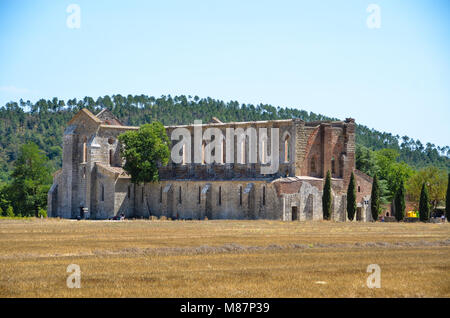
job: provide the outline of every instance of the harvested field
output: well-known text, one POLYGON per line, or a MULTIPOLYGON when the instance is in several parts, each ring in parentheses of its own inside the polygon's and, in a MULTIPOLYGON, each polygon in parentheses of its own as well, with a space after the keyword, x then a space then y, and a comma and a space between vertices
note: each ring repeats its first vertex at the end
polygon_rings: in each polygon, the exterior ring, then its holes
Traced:
POLYGON ((256 221, 154 221, 144 220, 122 221, 81 221, 50 219, 0 220, 0 297, 439 297, 450 297, 450 224, 396 223, 360 223, 256 221), (365 284, 369 275, 366 271, 368 264, 378 264, 381 269, 381 289, 369 289, 365 284), (81 289, 71 289, 66 286, 68 264, 78 264, 81 269, 81 289))

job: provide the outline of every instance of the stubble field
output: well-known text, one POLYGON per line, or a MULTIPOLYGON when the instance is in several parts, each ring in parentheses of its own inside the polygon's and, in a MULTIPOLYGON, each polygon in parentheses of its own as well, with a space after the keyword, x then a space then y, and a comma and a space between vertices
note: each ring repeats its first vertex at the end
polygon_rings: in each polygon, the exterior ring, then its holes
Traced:
POLYGON ((450 297, 450 224, 396 223, 363 223, 252 221, 151 221, 147 220, 105 221, 81 221, 50 219, 0 220, 0 297, 450 297), (381 271, 381 288, 368 289, 366 282, 369 275, 366 267, 371 264, 379 264, 381 271), (67 288, 66 281, 70 274, 66 270, 70 264, 78 264, 81 270, 81 288, 67 288))

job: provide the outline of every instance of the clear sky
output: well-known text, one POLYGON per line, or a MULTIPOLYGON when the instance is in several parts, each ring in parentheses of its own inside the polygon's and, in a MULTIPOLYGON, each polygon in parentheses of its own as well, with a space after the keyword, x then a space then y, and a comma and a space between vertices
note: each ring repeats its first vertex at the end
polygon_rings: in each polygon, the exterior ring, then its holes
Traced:
POLYGON ((450 1, 425 0, 421 1, 407 0, 343 0, 299 1, 225 0, 97 1, 93 0, 11 1, 0 0, 0 105, 13 101, 58 97, 62 99, 104 96, 108 94, 188 95, 238 101, 242 103, 265 103, 277 106, 295 107, 338 118, 354 117, 357 122, 379 130, 412 137, 439 145, 450 145, 450 1), (80 28, 68 28, 66 8, 73 3, 80 7, 80 28), (380 28, 369 28, 366 22, 372 13, 365 11, 372 2, 380 7, 380 28))

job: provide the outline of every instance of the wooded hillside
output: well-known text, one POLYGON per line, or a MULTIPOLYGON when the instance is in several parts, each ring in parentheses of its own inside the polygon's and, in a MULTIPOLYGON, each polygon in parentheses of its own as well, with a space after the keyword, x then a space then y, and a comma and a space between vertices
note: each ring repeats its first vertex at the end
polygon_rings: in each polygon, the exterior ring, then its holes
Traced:
MULTIPOLYGON (((44 150, 51 162, 52 168, 56 171, 61 165, 62 147, 62 134, 67 123, 77 111, 85 107, 95 113, 106 107, 111 110, 126 125, 139 125, 157 120, 165 125, 193 123, 196 118, 208 122, 214 116, 225 122, 234 121, 249 121, 294 118, 300 118, 306 121, 321 120, 339 120, 299 109, 275 107, 265 104, 254 105, 248 104, 241 104, 236 101, 226 102, 209 98, 200 98, 196 96, 163 96, 159 98, 143 95, 129 96, 114 95, 101 97, 95 100, 89 96, 81 100, 73 99, 65 101, 54 98, 50 100, 42 99, 35 103, 27 101, 11 102, 0 108, 0 183, 9 180, 13 162, 17 159, 20 147, 24 142, 32 141, 44 150)), ((446 146, 441 148, 429 143, 423 144, 418 140, 414 140, 406 136, 395 136, 390 133, 382 132, 357 124, 356 135, 357 144, 373 150, 388 148, 397 150, 400 155, 398 160, 403 161, 416 169, 432 165, 439 168, 450 170, 450 147, 446 146)))

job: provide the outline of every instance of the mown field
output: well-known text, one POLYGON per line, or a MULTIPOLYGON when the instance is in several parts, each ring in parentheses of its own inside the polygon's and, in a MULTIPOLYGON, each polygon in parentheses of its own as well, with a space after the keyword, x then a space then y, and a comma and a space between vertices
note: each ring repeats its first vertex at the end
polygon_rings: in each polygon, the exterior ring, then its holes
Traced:
POLYGON ((450 297, 450 224, 394 223, 361 223, 254 221, 151 221, 147 220, 117 221, 80 221, 49 219, 31 219, 27 220, 0 220, 0 297, 450 297), (369 289, 365 284, 369 275, 366 271, 368 264, 378 264, 381 269, 381 289, 369 289), (81 267, 81 289, 71 289, 66 286, 67 268, 72 263, 81 267))

